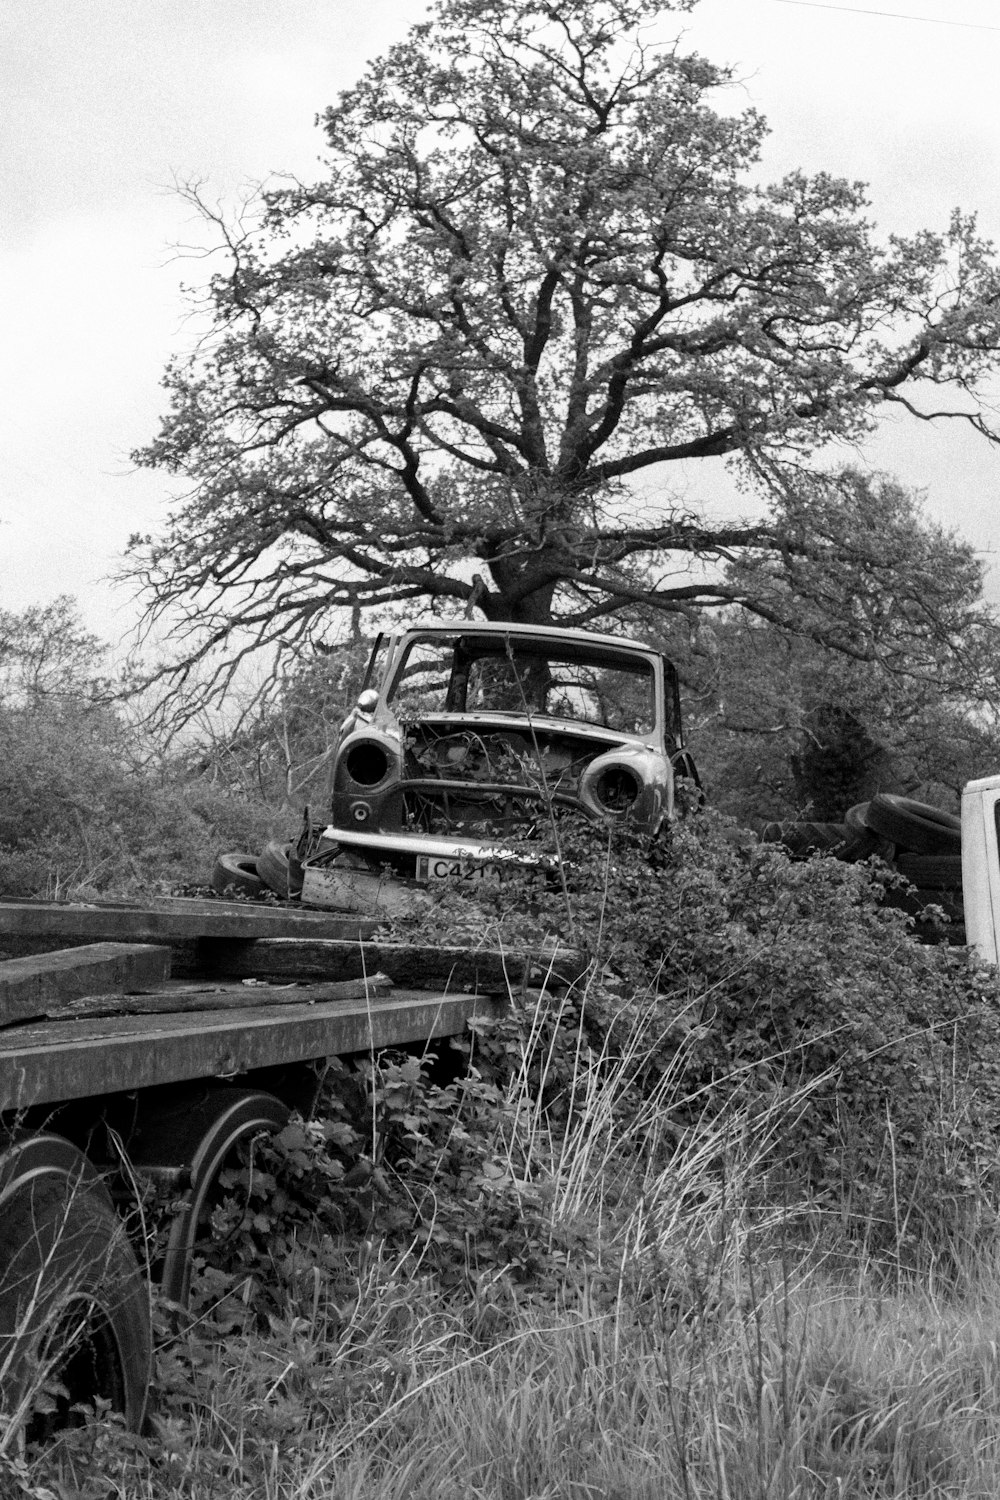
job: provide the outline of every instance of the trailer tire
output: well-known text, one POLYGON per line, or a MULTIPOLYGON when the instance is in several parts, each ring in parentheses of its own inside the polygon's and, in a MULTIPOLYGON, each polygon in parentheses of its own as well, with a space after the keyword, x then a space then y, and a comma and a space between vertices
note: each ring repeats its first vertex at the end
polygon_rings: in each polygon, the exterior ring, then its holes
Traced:
POLYGON ((101 1181, 81 1153, 59 1137, 39 1136, 15 1144, 0 1197, 0 1413, 32 1444, 80 1420, 73 1406, 105 1399, 133 1430, 140 1430, 145 1414, 151 1367, 150 1309, 147 1286, 122 1224, 101 1181), (44 1386, 64 1388, 47 1391, 44 1406, 37 1405, 44 1386))
POLYGON ((171 1109, 161 1109, 128 1145, 133 1166, 154 1178, 165 1169, 168 1177, 180 1170, 188 1181, 184 1205, 174 1216, 159 1271, 160 1289, 165 1298, 180 1308, 186 1307, 189 1296, 193 1254, 199 1225, 220 1172, 236 1148, 261 1136, 275 1135, 288 1121, 290 1109, 282 1100, 264 1090, 226 1086, 182 1094, 171 1109))
POLYGON ((273 892, 284 900, 300 896, 303 883, 302 864, 293 845, 283 845, 271 840, 258 857, 256 867, 261 880, 273 892))
POLYGON ((234 851, 217 856, 211 879, 211 886, 220 895, 235 891, 242 895, 255 896, 263 895, 264 883, 257 871, 257 862, 254 856, 248 853, 234 851))
POLYGON ((961 822, 959 818, 934 806, 896 795, 879 793, 868 804, 865 819, 868 826, 907 852, 926 855, 959 854, 961 849, 961 822))

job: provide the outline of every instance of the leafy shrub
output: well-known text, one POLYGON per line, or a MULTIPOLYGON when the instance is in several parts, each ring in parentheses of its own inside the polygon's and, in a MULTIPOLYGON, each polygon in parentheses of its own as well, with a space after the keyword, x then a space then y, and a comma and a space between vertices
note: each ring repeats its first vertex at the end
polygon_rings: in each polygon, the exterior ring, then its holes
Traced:
POLYGON ((156 757, 111 709, 86 703, 61 703, 0 710, 0 891, 9 895, 40 896, 98 893, 123 894, 145 889, 166 889, 179 883, 205 883, 219 848, 259 848, 266 838, 273 816, 262 804, 231 795, 202 778, 192 778, 184 760, 156 757))
MULTIPOLYGON (((323 1124, 297 1136, 291 1158, 253 1177, 259 1205, 243 1221, 256 1245, 245 1264, 269 1265, 264 1284, 285 1286, 298 1275, 331 1275, 359 1234, 414 1255, 441 1286, 471 1288, 499 1273, 524 1297, 542 1302, 616 1286, 623 1242, 634 1233, 661 1253, 688 1208, 733 1196, 767 1214, 779 1203, 851 1256, 859 1243, 898 1270, 929 1260, 954 1267, 995 1229, 1000 1147, 1000 1013, 995 980, 962 951, 916 943, 905 914, 881 901, 887 874, 820 859, 796 862, 708 815, 690 820, 654 851, 600 832, 564 834, 568 891, 529 883, 530 925, 554 930, 569 898, 574 928, 599 944, 583 986, 558 998, 515 997, 510 1014, 452 1047, 462 1065, 442 1078, 440 1060, 392 1055, 332 1071, 323 1124), (638 1202, 648 1210, 645 1228, 628 1227, 638 1202), (318 1225, 326 1237, 322 1253, 310 1245, 318 1225)), ((502 942, 523 939, 525 916, 511 918, 511 884, 477 887, 475 900, 448 891, 418 919, 425 942, 439 928, 454 937, 457 911, 502 942)))
POLYGON ((199 770, 189 755, 164 753, 143 725, 129 720, 106 675, 106 651, 79 623, 72 599, 63 598, 16 614, 0 610, 0 894, 46 896, 120 894, 206 880, 219 848, 259 847, 270 831, 272 815, 259 798, 236 794, 210 777, 210 766, 199 770))
MULTIPOLYGON (((652 852, 635 840, 592 829, 560 830, 566 890, 535 881, 524 894, 529 926, 592 944, 595 968, 576 1021, 563 1015, 543 1022, 551 1058, 545 1089, 550 1111, 565 1109, 579 1048, 611 1054, 650 1005, 657 1018, 656 1038, 619 1106, 624 1117, 683 1064, 681 1085, 673 1089, 670 1114, 676 1142, 724 1110, 759 1111, 770 1120, 781 1107, 785 1117, 769 1151, 771 1189, 797 1197, 818 1195, 837 1222, 896 1254, 947 1253, 963 1236, 980 1237, 994 1222, 1000 1118, 1000 1008, 996 980, 962 950, 916 942, 911 918, 885 901, 891 873, 819 858, 799 863, 708 812, 683 823, 652 852)), ((510 885, 479 887, 473 908, 481 932, 491 927, 500 940, 521 940, 525 918, 510 916, 510 885)), ((452 921, 457 898, 454 892, 441 898, 438 921, 452 921)), ((425 932, 433 930, 434 910, 419 917, 425 932)))

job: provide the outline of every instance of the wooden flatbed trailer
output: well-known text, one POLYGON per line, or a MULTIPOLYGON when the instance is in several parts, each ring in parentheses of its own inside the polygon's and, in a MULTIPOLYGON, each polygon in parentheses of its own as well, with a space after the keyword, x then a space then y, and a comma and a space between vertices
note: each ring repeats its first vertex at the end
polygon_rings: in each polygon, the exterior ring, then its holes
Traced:
POLYGON ((197 1228, 223 1166, 242 1141, 280 1129, 293 1109, 311 1110, 325 1060, 461 1035, 474 1018, 501 1014, 512 989, 572 966, 567 953, 519 954, 378 942, 374 922, 288 907, 175 899, 144 906, 0 902, 0 985, 0 1420, 31 1425, 31 1394, 50 1365, 67 1393, 64 1404, 101 1397, 139 1427, 147 1404, 150 1365, 149 1287, 106 1180, 127 1173, 168 1184, 177 1204, 158 1278, 167 1297, 184 1304, 197 1228))

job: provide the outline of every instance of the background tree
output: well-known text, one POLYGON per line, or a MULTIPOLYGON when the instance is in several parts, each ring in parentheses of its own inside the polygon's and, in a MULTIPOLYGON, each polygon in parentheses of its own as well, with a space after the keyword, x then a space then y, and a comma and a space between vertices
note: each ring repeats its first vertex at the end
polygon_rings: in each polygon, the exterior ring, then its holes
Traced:
POLYGON ((241 797, 262 800, 276 816, 285 815, 285 831, 296 831, 304 805, 313 807, 318 820, 325 820, 330 794, 330 776, 339 728, 356 701, 364 679, 372 644, 368 639, 316 651, 291 663, 273 680, 270 691, 262 692, 255 686, 230 695, 225 712, 196 721, 198 749, 191 762, 197 772, 241 797))
POLYGON ((0 610, 0 895, 91 898, 99 894, 129 895, 204 883, 220 848, 261 848, 276 820, 275 811, 219 773, 219 766, 198 766, 192 753, 165 752, 113 695, 107 649, 81 626, 74 599, 65 596, 20 612, 0 610))
POLYGON ((847 808, 881 791, 903 793, 957 812, 961 787, 972 777, 993 773, 1000 762, 1000 727, 992 703, 968 685, 989 682, 993 660, 976 661, 977 648, 990 649, 990 634, 972 637, 957 659, 943 653, 938 673, 924 655, 909 660, 893 651, 894 671, 879 659, 864 661, 760 618, 730 608, 691 624, 677 617, 635 623, 660 644, 678 665, 684 686, 686 732, 713 805, 748 823, 801 817, 840 822, 847 808))
MULTIPOLYGON (((814 531, 852 567, 876 566, 886 547, 878 534, 834 535, 841 490, 816 471, 815 453, 830 438, 862 439, 888 401, 929 420, 956 417, 995 437, 974 396, 1000 342, 998 267, 971 220, 956 215, 946 233, 877 240, 869 223, 863 186, 820 173, 761 187, 753 176, 766 126, 756 112, 722 113, 711 103, 730 75, 679 46, 664 29, 692 0, 444 0, 323 116, 328 152, 323 179, 265 191, 255 221, 218 225, 228 263, 207 289, 211 327, 196 352, 168 369, 169 415, 138 461, 183 475, 189 486, 162 537, 135 539, 135 569, 151 590, 152 608, 186 615, 182 672, 219 646, 290 645, 328 636, 333 606, 477 608, 494 620, 586 622, 641 602, 667 612, 731 602, 770 618, 779 593, 784 625, 856 647, 871 622, 855 617, 853 600, 817 592, 810 562, 814 531), (756 493, 745 516, 714 522, 675 498, 661 478, 670 463, 729 454, 756 493), (721 577, 722 565, 745 554, 752 564, 721 577), (635 476, 656 472, 658 487, 636 490, 635 476)), ((879 578, 891 599, 914 588, 904 553, 879 578)), ((915 628, 936 635, 938 622, 928 616, 915 628)))
POLYGON ((33 605, 21 611, 0 610, 0 703, 5 709, 22 708, 36 713, 68 701, 97 704, 110 696, 111 688, 107 673, 106 646, 83 627, 73 597, 61 595, 45 605, 33 605))

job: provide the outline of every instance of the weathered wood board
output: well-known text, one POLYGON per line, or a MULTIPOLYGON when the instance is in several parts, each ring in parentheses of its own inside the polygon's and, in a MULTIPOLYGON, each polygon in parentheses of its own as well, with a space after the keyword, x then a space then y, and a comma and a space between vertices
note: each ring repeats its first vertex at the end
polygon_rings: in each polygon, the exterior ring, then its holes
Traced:
POLYGON ((499 1015, 502 1003, 482 995, 399 991, 375 1004, 365 1001, 250 1007, 240 1010, 149 1016, 124 1016, 106 1020, 57 1021, 15 1028, 0 1035, 0 1111, 209 1077, 231 1078, 252 1069, 367 1051, 463 1033, 472 1018, 499 1015))
POLYGON ((200 967, 203 973, 229 977, 324 979, 360 978, 378 970, 400 985, 500 990, 543 976, 570 982, 581 975, 581 958, 569 949, 557 949, 537 953, 382 942, 369 939, 350 941, 335 938, 263 937, 256 940, 216 940, 200 945, 200 967))
POLYGON ((241 939, 306 936, 357 940, 376 931, 375 921, 334 914, 270 905, 182 898, 164 898, 148 905, 0 902, 0 943, 5 936, 85 942, 105 940, 154 943, 186 942, 199 939, 241 939))
POLYGON ((257 906, 249 901, 212 901, 181 897, 165 897, 145 906, 98 901, 93 906, 64 901, 0 901, 0 936, 77 939, 81 941, 182 942, 195 938, 292 938, 309 935, 318 938, 357 938, 375 932, 375 921, 331 912, 313 912, 289 906, 257 906))
POLYGON ((98 992, 140 990, 165 982, 170 976, 170 948, 165 946, 104 942, 0 962, 0 1027, 45 1015, 51 1003, 98 992))
POLYGON ((0 902, 0 948, 10 954, 31 954, 104 939, 169 944, 172 952, 172 972, 176 977, 221 973, 215 952, 233 942, 247 944, 258 938, 307 936, 354 941, 370 936, 377 928, 373 921, 289 907, 187 898, 164 898, 148 904, 0 902))
POLYGON ((379 1000, 393 990, 393 983, 386 975, 376 974, 368 978, 303 985, 293 982, 283 984, 253 983, 169 984, 151 992, 89 994, 77 999, 55 1002, 45 1007, 44 1017, 51 1020, 66 1020, 78 1018, 105 1018, 123 1015, 146 1015, 247 1008, 259 1006, 343 1001, 379 1000))
POLYGON ((348 979, 381 970, 400 984, 497 988, 548 973, 552 979, 570 982, 579 977, 584 960, 570 949, 556 948, 530 953, 425 945, 372 942, 378 925, 372 920, 326 912, 234 902, 174 898, 147 905, 0 902, 0 944, 52 947, 57 944, 108 940, 171 944, 175 976, 348 979))

